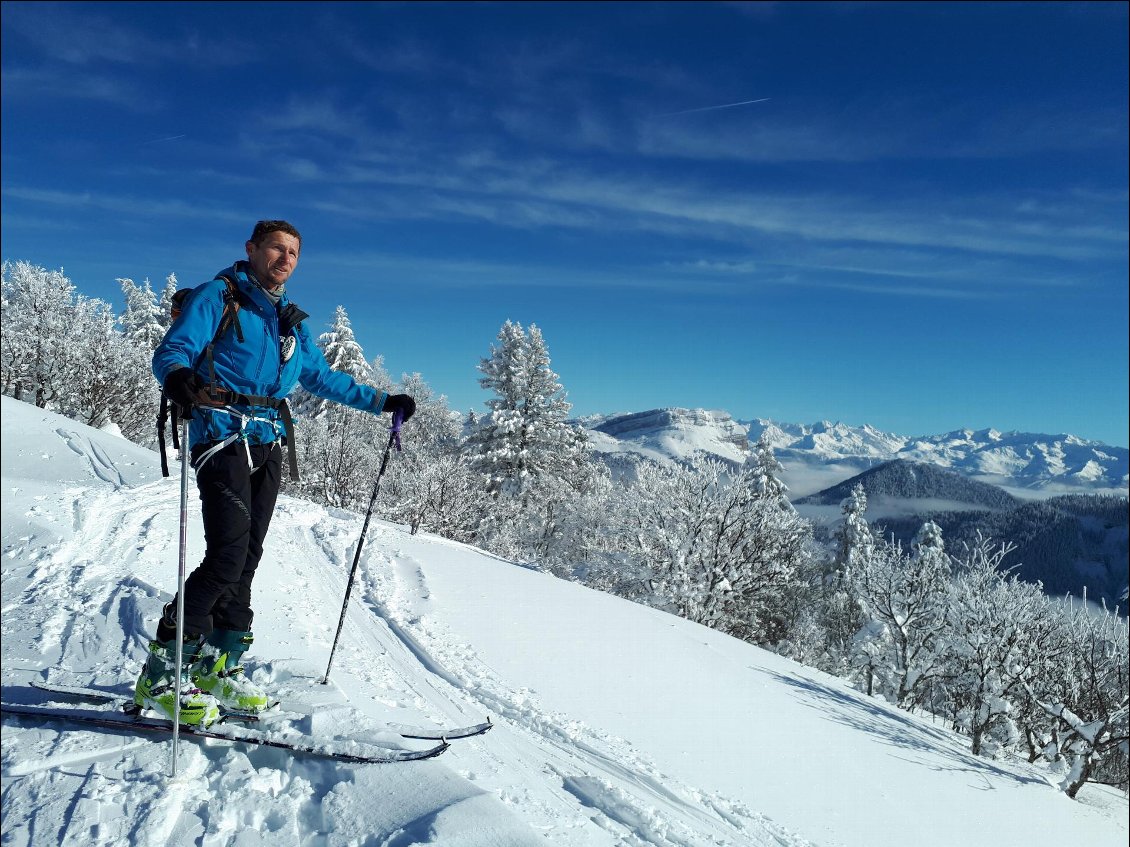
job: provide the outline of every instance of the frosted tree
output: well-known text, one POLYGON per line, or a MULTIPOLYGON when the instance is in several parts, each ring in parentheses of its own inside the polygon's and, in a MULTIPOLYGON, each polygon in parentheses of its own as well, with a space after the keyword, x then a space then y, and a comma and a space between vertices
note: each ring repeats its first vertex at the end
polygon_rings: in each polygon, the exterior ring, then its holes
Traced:
MULTIPOLYGON (((374 380, 374 369, 366 359, 362 346, 356 339, 351 323, 345 308, 339 305, 329 330, 318 337, 317 344, 332 369, 347 373, 359 383, 387 389, 387 383, 379 387, 374 380)), ((336 404, 298 388, 292 395, 291 405, 298 414, 308 418, 320 418, 333 408, 341 408, 336 404)))
POLYGON ((32 403, 41 408, 53 408, 53 404, 65 391, 81 348, 75 345, 75 331, 78 326, 79 299, 75 287, 62 271, 50 271, 23 261, 2 263, 3 310, 0 337, 0 377, 4 393, 32 403))
POLYGON ((807 556, 811 527, 776 497, 763 497, 763 478, 752 464, 732 474, 730 467, 715 459, 696 457, 686 464, 669 467, 647 462, 638 466, 636 483, 618 510, 622 521, 621 533, 635 546, 634 554, 652 569, 649 587, 653 602, 687 618, 758 644, 779 639, 775 618, 783 590, 791 583, 807 556))
POLYGON ((919 568, 924 571, 930 571, 939 569, 946 570, 949 566, 949 562, 946 552, 941 528, 932 521, 926 521, 916 534, 911 543, 911 551, 912 559, 918 562, 919 568))
POLYGON ((152 350, 129 339, 115 328, 115 318, 109 305, 101 301, 80 298, 76 305, 72 327, 75 348, 83 350, 83 355, 72 358, 70 378, 54 404, 60 413, 89 425, 113 431, 142 444, 151 443, 158 395, 156 382, 149 369, 152 350))
POLYGON ((841 507, 843 516, 843 520, 836 533, 837 543, 836 564, 843 571, 850 570, 855 563, 868 560, 875 545, 874 534, 866 518, 867 504, 867 496, 862 484, 858 482, 852 489, 849 497, 844 500, 841 507))
POLYGON ((490 356, 480 361, 480 385, 496 395, 486 403, 491 412, 472 436, 472 443, 477 448, 479 466, 489 479, 489 487, 493 495, 527 500, 537 485, 576 474, 587 459, 586 443, 582 430, 568 423, 567 416, 571 408, 557 374, 550 367, 550 357, 540 329, 532 324, 527 334, 519 324, 507 321, 500 330, 497 345, 492 345, 490 356))
POLYGON ((1128 676, 1130 670, 1130 632, 1126 619, 1104 609, 1100 612, 1069 599, 1062 602, 1064 626, 1061 631, 1064 650, 1053 671, 1042 675, 1026 686, 1029 696, 1049 720, 1050 726, 1044 741, 1043 755, 1050 760, 1066 767, 1059 787, 1073 799, 1087 781, 1101 782, 1126 788, 1129 768, 1127 751, 1130 740, 1128 729, 1128 676))
MULTIPOLYGON (((856 637, 865 623, 859 602, 850 588, 847 577, 852 568, 872 555, 876 539, 866 519, 867 497, 863 486, 857 483, 841 505, 843 518, 835 533, 836 546, 834 558, 825 564, 817 579, 812 580, 809 601, 813 606, 804 612, 809 636, 803 644, 795 638, 791 639, 804 656, 819 655, 818 666, 823 670, 850 678, 851 657, 857 641, 856 637), (823 633, 818 644, 817 633, 823 633)), ((872 671, 864 666, 862 670, 869 682, 873 679, 872 671)))
POLYGON ((879 683, 883 693, 904 709, 914 705, 943 671, 946 592, 950 574, 948 559, 938 555, 926 540, 934 537, 932 532, 920 536, 925 544, 908 556, 899 545, 884 541, 877 542, 866 559, 859 559, 846 575, 847 584, 860 604, 867 623, 856 639, 856 664, 868 674, 867 690, 872 693, 874 683, 879 683))
POLYGON ((1017 719, 1027 698, 1024 684, 1062 652, 1059 615, 1038 584, 1023 582, 1003 569, 1003 560, 1014 548, 1012 544, 996 545, 980 537, 955 560, 956 572, 947 609, 948 632, 945 646, 949 667, 945 688, 956 715, 956 727, 970 734, 974 754, 991 754, 1014 745, 1021 738, 1017 719))
POLYGON ((126 340, 142 349, 150 352, 154 351, 164 336, 167 326, 162 320, 161 311, 148 279, 140 286, 127 278, 118 278, 125 300, 125 308, 119 318, 119 322, 126 340))
POLYGON ((170 273, 167 277, 158 302, 158 317, 162 327, 166 330, 171 326, 174 297, 179 288, 177 278, 175 273, 170 273))
MULTIPOLYGON (((319 502, 346 508, 364 508, 367 504, 372 481, 376 476, 387 439, 387 431, 374 415, 327 401, 299 388, 293 394, 292 406, 298 418, 298 445, 301 452, 300 469, 303 479, 297 489, 319 502)), ((390 387, 380 361, 376 360, 379 371, 366 359, 363 349, 355 337, 346 310, 339 305, 329 331, 319 335, 317 343, 332 368, 348 373, 360 383, 386 390, 390 387)))
POLYGON ((767 432, 763 432, 753 450, 753 464, 754 487, 761 499, 778 503, 783 508, 791 510, 792 506, 787 496, 788 488, 780 478, 785 470, 776 458, 767 432))
POLYGON ((552 370, 547 346, 539 328, 532 324, 526 332, 519 323, 508 321, 502 327, 488 357, 480 360, 480 385, 494 395, 487 403, 490 413, 482 417, 468 438, 468 448, 494 502, 479 528, 479 541, 495 553, 547 567, 562 557, 562 546, 568 543, 570 523, 575 520, 574 502, 583 495, 594 478, 584 431, 567 420, 571 407, 557 374, 552 370))
POLYGON ((459 541, 472 540, 489 501, 480 473, 474 469, 471 456, 462 450, 463 438, 459 413, 450 411, 445 396, 436 396, 419 373, 405 374, 396 390, 413 396, 418 409, 403 431, 403 450, 389 466, 388 496, 381 512, 391 519, 406 523, 413 534, 423 528, 459 541))

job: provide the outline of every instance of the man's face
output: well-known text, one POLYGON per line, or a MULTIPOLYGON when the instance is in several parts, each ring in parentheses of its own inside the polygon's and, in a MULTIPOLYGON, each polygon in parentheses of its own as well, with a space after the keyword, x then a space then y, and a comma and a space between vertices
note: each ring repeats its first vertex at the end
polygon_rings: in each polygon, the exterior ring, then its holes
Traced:
POLYGON ((248 260, 257 278, 265 287, 273 289, 282 286, 293 272, 298 262, 301 244, 298 238, 285 232, 278 231, 267 234, 258 245, 248 240, 246 247, 248 260))

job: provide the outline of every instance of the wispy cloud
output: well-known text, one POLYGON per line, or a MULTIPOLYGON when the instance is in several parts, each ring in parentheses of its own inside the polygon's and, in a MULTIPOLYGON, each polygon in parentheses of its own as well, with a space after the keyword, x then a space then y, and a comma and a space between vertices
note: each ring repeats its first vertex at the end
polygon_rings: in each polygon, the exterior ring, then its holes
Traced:
POLYGON ((75 210, 102 210, 129 217, 144 218, 159 217, 174 220, 194 219, 223 220, 244 222, 247 218, 246 213, 232 209, 224 203, 194 204, 179 200, 156 200, 151 197, 86 191, 78 192, 5 186, 2 191, 3 196, 33 203, 37 205, 75 210))
POLYGON ((97 13, 98 4, 38 2, 33 4, 5 3, 4 25, 16 31, 24 41, 33 46, 45 57, 72 65, 85 66, 97 63, 128 65, 150 62, 162 54, 162 47, 146 32, 97 13))
POLYGON ((4 98, 17 98, 27 100, 77 100, 111 104, 137 113, 153 113, 162 108, 160 96, 151 96, 135 81, 100 73, 83 72, 79 73, 71 69, 48 68, 38 69, 17 68, 4 70, 2 74, 2 92, 4 98))

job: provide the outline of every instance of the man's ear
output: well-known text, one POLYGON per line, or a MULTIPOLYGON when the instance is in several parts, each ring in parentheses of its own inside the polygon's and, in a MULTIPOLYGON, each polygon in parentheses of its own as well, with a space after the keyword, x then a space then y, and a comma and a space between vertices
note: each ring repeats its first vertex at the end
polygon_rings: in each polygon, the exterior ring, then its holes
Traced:
POLYGON ((249 259, 255 247, 254 242, 249 240, 245 245, 245 251, 249 259))

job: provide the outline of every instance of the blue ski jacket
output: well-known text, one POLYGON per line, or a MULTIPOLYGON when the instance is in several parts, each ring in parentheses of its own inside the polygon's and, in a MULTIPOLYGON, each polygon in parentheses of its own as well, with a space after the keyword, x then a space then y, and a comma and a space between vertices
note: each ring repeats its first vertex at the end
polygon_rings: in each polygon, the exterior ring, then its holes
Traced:
MULTIPOLYGON (((244 395, 283 399, 298 385, 318 396, 363 411, 381 413, 387 394, 370 386, 359 384, 348 374, 331 369, 304 322, 289 332, 296 337, 295 350, 287 362, 281 362, 279 312, 289 304, 285 292, 277 308, 249 275, 250 269, 246 262, 238 262, 213 280, 195 288, 153 355, 153 373, 162 384, 171 371, 191 366, 205 386, 212 380, 205 348, 213 341, 223 315, 227 285, 221 275, 235 278, 239 291, 238 319, 244 340, 240 341, 233 326, 215 341, 212 357, 216 380, 222 386, 244 395)), ((273 443, 283 433, 279 410, 263 406, 233 406, 239 416, 223 410, 197 406, 193 411, 189 434, 189 446, 219 442, 241 432, 249 443, 273 443)))

